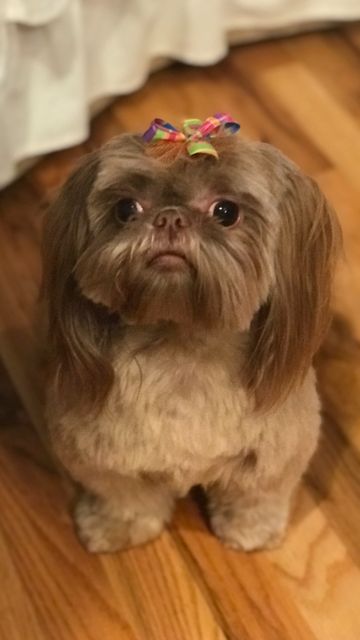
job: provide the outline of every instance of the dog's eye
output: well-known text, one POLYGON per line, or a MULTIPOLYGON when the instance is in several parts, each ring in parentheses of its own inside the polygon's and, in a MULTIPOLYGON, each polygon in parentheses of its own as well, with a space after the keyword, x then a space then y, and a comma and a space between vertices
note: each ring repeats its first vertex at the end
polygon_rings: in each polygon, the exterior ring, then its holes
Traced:
POLYGON ((223 226, 228 227, 232 226, 238 221, 239 217, 239 208, 237 204, 229 200, 221 200, 213 203, 209 210, 210 215, 218 219, 218 220, 223 226))
POLYGON ((118 221, 123 223, 127 222, 143 211, 141 204, 134 199, 130 198, 124 198, 119 200, 115 206, 115 215, 118 221))

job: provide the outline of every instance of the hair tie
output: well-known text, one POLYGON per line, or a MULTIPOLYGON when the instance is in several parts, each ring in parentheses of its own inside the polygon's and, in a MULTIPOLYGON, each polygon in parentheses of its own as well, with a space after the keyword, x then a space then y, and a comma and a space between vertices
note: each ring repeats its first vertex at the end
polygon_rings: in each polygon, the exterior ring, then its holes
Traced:
POLYGON ((158 141, 181 142, 185 142, 188 154, 191 156, 198 154, 206 154, 218 158, 218 153, 209 140, 216 137, 220 134, 233 134, 237 133, 241 125, 233 121, 230 115, 225 113, 218 113, 202 121, 199 119, 187 119, 183 121, 181 130, 176 128, 162 119, 158 118, 154 119, 148 128, 142 136, 144 141, 149 143, 158 141))

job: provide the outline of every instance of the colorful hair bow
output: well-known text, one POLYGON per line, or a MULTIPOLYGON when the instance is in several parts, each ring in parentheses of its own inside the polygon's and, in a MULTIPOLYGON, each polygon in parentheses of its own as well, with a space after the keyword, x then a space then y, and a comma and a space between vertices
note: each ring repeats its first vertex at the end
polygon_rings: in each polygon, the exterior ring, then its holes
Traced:
POLYGON ((240 125, 232 120, 231 115, 224 113, 218 113, 203 121, 196 119, 188 119, 183 122, 181 130, 176 129, 174 126, 159 118, 153 120, 150 126, 143 135, 144 142, 168 141, 173 142, 185 142, 188 152, 190 156, 198 154, 207 154, 218 158, 218 153, 211 143, 209 139, 216 137, 220 132, 228 134, 234 134, 240 129, 240 125))

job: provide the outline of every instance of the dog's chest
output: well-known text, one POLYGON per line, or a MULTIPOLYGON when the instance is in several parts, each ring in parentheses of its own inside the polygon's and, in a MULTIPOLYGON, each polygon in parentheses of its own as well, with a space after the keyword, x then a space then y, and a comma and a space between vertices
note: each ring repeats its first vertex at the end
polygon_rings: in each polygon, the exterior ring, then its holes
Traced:
POLYGON ((137 349, 136 344, 128 344, 128 349, 121 349, 114 360, 115 380, 110 397, 101 414, 94 420, 79 421, 75 415, 61 420, 53 438, 53 443, 64 464, 81 480, 83 470, 88 469, 91 473, 109 471, 125 475, 164 474, 178 491, 185 492, 192 485, 202 481, 210 470, 250 446, 251 432, 245 428, 243 418, 247 408, 246 396, 240 385, 238 372, 241 366, 238 345, 224 340, 220 345, 204 345, 186 349, 170 349, 165 345, 148 349, 137 349))
POLYGON ((237 372, 240 365, 232 348, 226 347, 212 351, 201 349, 172 351, 165 348, 146 350, 134 358, 123 352, 115 363, 116 381, 109 411, 100 429, 102 433, 101 454, 99 450, 96 456, 106 458, 106 464, 120 469, 124 472, 162 472, 197 473, 206 469, 219 459, 235 455, 244 444, 241 429, 241 417, 245 409, 246 399, 240 387, 237 372))

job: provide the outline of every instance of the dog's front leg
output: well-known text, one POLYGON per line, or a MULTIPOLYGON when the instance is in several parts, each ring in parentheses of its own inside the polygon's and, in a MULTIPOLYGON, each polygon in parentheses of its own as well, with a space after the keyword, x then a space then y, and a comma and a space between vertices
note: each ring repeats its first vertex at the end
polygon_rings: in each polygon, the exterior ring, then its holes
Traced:
POLYGON ((75 505, 74 514, 75 525, 79 538, 88 551, 96 553, 112 552, 121 549, 143 544, 157 537, 171 516, 174 500, 173 492, 164 484, 138 478, 104 474, 104 477, 95 477, 89 483, 91 490, 85 488, 80 495, 75 505))

